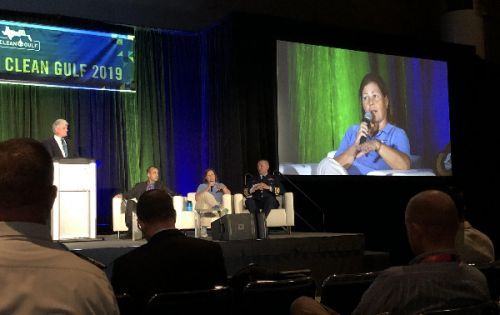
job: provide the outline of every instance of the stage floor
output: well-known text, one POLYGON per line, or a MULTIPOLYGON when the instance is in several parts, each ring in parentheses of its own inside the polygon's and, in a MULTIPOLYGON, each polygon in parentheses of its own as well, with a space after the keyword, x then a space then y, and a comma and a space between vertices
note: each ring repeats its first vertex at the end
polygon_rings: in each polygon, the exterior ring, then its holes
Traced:
MULTIPOLYGON (((222 248, 229 277, 237 271, 251 263, 279 270, 311 269, 313 277, 319 286, 328 275, 335 273, 351 273, 363 271, 364 239, 363 234, 351 233, 307 233, 295 232, 289 235, 284 233, 272 234, 266 240, 222 241, 217 241, 222 248)), ((81 254, 99 261, 106 265, 106 272, 109 277, 112 271, 112 263, 114 259, 145 243, 145 240, 138 241, 126 240, 121 240, 115 235, 102 235, 98 237, 103 240, 91 241, 62 241, 70 250, 77 251, 81 254)))

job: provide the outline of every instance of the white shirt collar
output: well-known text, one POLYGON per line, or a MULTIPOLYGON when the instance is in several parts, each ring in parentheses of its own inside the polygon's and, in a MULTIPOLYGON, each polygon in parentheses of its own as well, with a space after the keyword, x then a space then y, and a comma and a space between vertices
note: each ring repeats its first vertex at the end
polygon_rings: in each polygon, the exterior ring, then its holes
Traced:
POLYGON ((61 142, 62 137, 60 137, 54 134, 54 138, 61 152, 63 157, 65 157, 64 150, 62 146, 62 140, 61 142))

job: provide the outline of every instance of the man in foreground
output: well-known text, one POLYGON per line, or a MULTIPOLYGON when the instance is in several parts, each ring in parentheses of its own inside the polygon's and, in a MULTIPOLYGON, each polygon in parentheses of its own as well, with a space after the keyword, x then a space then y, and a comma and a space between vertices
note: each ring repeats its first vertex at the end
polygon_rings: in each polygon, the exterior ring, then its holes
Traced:
POLYGON ((95 266, 73 254, 60 244, 52 241, 47 223, 49 219, 52 206, 57 193, 57 187, 53 186, 53 163, 51 157, 41 143, 30 139, 13 139, 0 143, 0 301, 0 314, 118 314, 119 312, 111 286, 104 273, 95 266))
POLYGON ((140 196, 137 206, 138 225, 148 243, 116 259, 113 265, 112 284, 116 294, 127 293, 138 301, 139 306, 144 306, 150 297, 156 293, 207 289, 226 284, 226 270, 220 245, 210 241, 188 237, 175 228, 176 215, 171 197, 167 192, 160 190, 149 190, 140 196))
MULTIPOLYGON (((405 223, 410 247, 416 256, 408 266, 401 266, 388 268, 381 273, 363 295, 360 302, 353 313, 366 315, 383 313, 396 314, 417 314, 427 311, 466 306, 489 301, 490 297, 486 280, 483 274, 474 267, 462 264, 455 250, 455 238, 459 224, 459 219, 456 207, 450 196, 440 191, 430 190, 415 195, 408 203, 405 215, 405 223)), ((335 314, 334 311, 313 300, 302 297, 292 303, 291 315, 304 314, 335 314)))

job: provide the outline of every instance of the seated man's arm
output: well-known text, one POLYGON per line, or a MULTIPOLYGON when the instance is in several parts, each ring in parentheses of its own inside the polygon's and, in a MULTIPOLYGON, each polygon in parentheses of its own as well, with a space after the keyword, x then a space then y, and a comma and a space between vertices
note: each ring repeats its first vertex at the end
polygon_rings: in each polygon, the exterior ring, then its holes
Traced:
POLYGON ((122 194, 122 198, 127 200, 131 199, 135 199, 134 198, 138 200, 139 196, 140 198, 139 191, 139 187, 141 183, 137 183, 133 188, 122 194))
POLYGON ((246 180, 246 184, 243 189, 243 195, 247 198, 252 195, 255 190, 254 186, 256 183, 253 177, 250 176, 252 175, 248 175, 248 177, 246 180))

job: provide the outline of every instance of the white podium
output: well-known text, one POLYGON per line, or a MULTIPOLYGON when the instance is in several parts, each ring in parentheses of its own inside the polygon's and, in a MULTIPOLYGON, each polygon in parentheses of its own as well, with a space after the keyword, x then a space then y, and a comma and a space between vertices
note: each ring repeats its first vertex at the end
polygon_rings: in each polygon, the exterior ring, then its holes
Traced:
POLYGON ((96 238, 96 165, 94 160, 82 158, 76 159, 63 159, 54 161, 54 185, 58 187, 58 193, 54 203, 51 215, 51 231, 53 240, 59 240, 85 238, 96 238))

